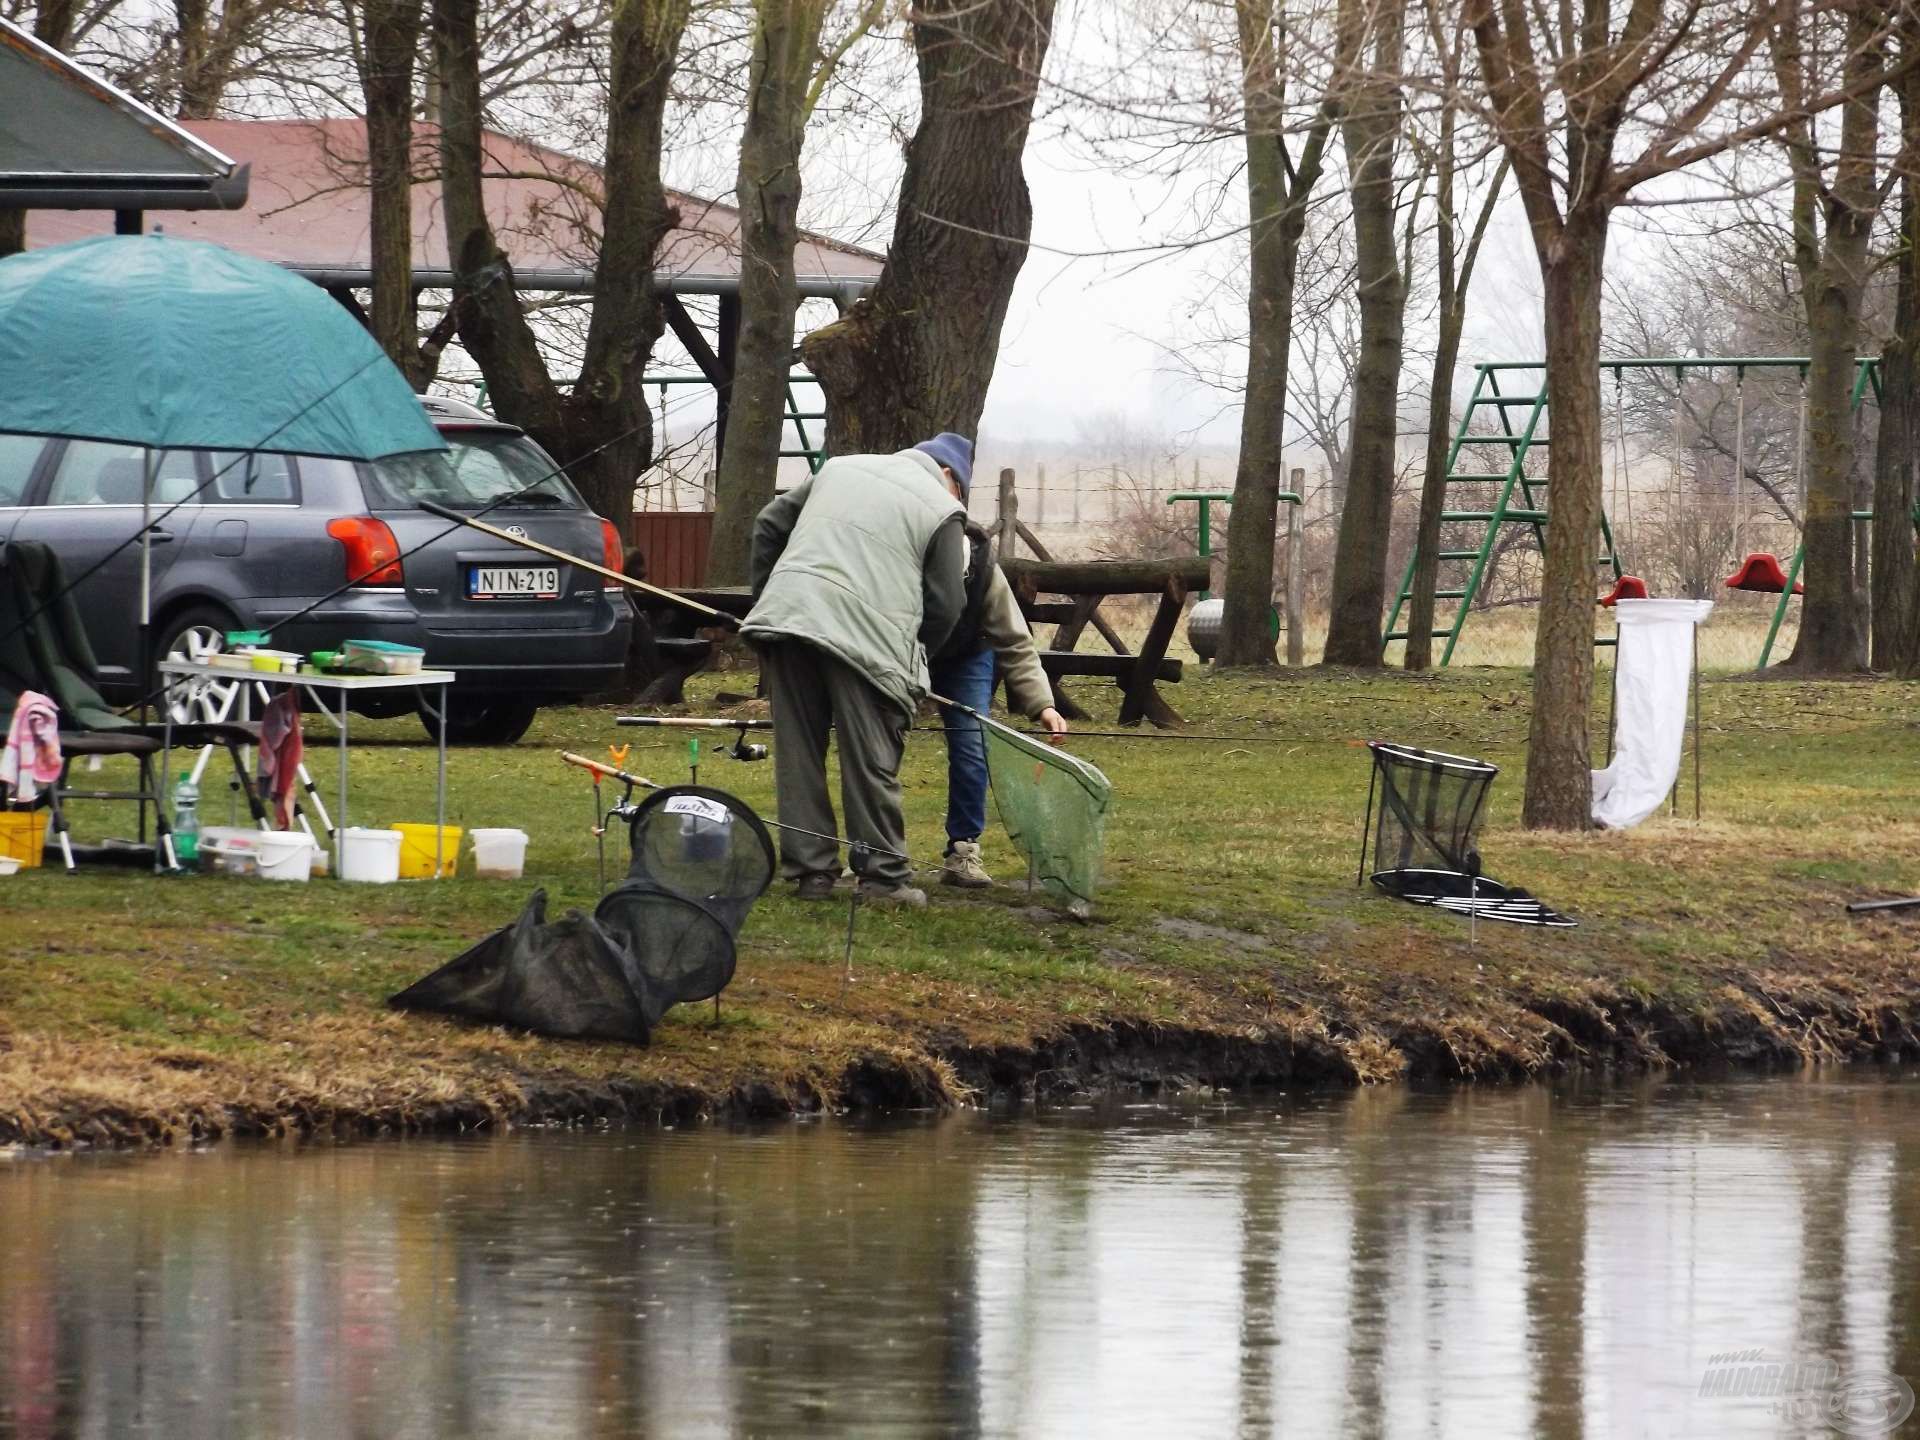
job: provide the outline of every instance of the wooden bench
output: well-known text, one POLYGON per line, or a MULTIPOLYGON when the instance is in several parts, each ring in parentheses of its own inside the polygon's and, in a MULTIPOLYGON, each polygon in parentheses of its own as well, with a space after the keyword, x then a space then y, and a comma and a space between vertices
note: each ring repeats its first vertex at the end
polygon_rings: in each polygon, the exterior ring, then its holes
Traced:
POLYGON ((1180 662, 1165 658, 1187 595, 1208 586, 1211 566, 1203 556, 1172 559, 1065 562, 1008 558, 999 562, 1030 626, 1049 622, 1058 626, 1051 649, 1040 652, 1058 707, 1069 718, 1085 718, 1085 713, 1063 690, 1059 681, 1066 675, 1111 676, 1124 693, 1118 722, 1131 726, 1144 718, 1164 729, 1183 723, 1155 686, 1160 680, 1177 683, 1183 674, 1180 662), (1113 629, 1097 614, 1100 603, 1111 595, 1156 594, 1161 598, 1138 655, 1131 654, 1113 629), (1111 655, 1080 654, 1075 647, 1089 625, 1097 629, 1113 650, 1111 655), (1040 600, 1041 595, 1071 596, 1067 602, 1040 600))

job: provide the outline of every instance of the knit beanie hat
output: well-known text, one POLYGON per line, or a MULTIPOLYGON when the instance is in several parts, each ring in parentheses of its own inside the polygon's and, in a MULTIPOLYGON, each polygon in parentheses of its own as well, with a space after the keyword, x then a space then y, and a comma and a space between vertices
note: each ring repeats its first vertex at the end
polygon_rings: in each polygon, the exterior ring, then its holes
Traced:
POLYGON ((970 492, 973 444, 968 438, 953 432, 943 432, 929 440, 921 442, 912 448, 931 456, 936 463, 950 470, 959 485, 963 504, 970 492))

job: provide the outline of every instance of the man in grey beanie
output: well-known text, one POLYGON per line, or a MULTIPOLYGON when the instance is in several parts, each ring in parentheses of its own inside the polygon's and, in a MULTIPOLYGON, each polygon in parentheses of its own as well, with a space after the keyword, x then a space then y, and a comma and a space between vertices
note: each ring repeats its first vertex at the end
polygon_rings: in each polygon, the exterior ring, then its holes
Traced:
POLYGON ((863 901, 924 907, 926 892, 911 885, 898 776, 904 740, 914 709, 929 691, 927 651, 941 648, 966 606, 966 551, 962 510, 942 473, 956 454, 970 471, 970 445, 960 436, 942 435, 915 448, 888 455, 841 455, 763 509, 755 521, 750 567, 755 602, 740 631, 759 646, 770 690, 776 735, 775 776, 779 819, 792 828, 781 831, 782 870, 802 899, 830 898, 840 872, 840 853, 831 837, 839 833, 827 789, 825 763, 829 729, 838 735, 842 803, 863 901))

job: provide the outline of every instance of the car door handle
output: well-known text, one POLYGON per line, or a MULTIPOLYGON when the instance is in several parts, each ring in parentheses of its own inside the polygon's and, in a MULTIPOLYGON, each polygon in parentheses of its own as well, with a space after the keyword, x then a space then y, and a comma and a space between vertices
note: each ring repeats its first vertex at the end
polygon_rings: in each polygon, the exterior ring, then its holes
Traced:
POLYGON ((175 538, 172 533, 160 529, 155 526, 149 528, 149 543, 154 544, 171 543, 175 538))

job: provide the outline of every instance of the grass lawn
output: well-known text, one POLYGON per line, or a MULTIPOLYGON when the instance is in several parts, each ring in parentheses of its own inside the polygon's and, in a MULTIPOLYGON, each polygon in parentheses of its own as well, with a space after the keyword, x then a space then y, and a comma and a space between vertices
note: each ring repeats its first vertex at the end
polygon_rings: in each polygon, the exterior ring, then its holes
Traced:
MULTIPOLYGON (((1824 1058, 1911 1050, 1920 1013, 1920 912, 1852 920, 1845 899, 1920 891, 1920 685, 1888 683, 1781 683, 1714 674, 1704 687, 1705 819, 1658 817, 1629 834, 1535 835, 1518 829, 1529 690, 1524 670, 1461 668, 1433 675, 1212 674, 1193 666, 1169 695, 1194 730, 1248 741, 1083 739, 1075 745, 1115 782, 1105 884, 1092 924, 1076 923, 1017 884, 978 894, 938 891, 927 913, 861 913, 853 986, 841 986, 846 906, 801 905, 776 888, 747 921, 738 974, 722 1005, 672 1011, 648 1049, 554 1041, 388 1012, 383 999, 509 918, 543 885, 553 912, 596 898, 589 785, 554 754, 632 740, 631 768, 665 782, 686 777, 684 738, 613 728, 610 709, 549 710, 519 746, 452 753, 449 818, 466 826, 519 825, 532 835, 527 880, 368 887, 39 869, 0 882, 0 1140, 104 1139, 334 1124, 401 1126, 724 1102, 776 1105, 844 1098, 859 1072, 908 1076, 907 1095, 954 1097, 992 1068, 979 1059, 1108 1031, 1163 1050, 1161 1069, 1209 1079, 1195 1045, 1240 1046, 1257 1072, 1380 1080, 1410 1074, 1498 1077, 1615 1061, 1824 1058), (1355 885, 1369 736, 1481 755, 1502 765, 1482 846, 1488 873, 1580 918, 1576 931, 1482 925, 1471 949, 1464 921, 1398 903, 1355 885)), ((355 823, 432 819, 432 752, 410 720, 364 724, 352 768, 355 823)), ((945 753, 935 735, 910 742, 905 777, 911 846, 931 860, 940 853, 945 753)), ((709 759, 701 775, 772 815, 772 766, 709 759)), ((988 865, 1010 882, 1024 869, 1001 834, 988 831, 988 865)), ((1110 727, 1118 692, 1086 681, 1075 694, 1110 727)), ((75 807, 85 836, 124 820, 98 805, 75 807)), ((702 676, 697 692, 750 688, 744 676, 702 676)), ((624 871, 624 835, 609 836, 611 868, 624 871)), ((202 799, 211 824, 225 803, 202 799)))

